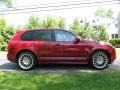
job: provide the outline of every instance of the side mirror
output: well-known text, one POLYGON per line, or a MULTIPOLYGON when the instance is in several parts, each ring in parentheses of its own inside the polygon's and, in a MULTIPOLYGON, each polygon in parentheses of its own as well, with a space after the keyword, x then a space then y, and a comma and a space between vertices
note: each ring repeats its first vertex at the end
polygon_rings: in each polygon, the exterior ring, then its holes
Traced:
POLYGON ((77 37, 74 42, 75 44, 83 41, 83 40, 77 37))

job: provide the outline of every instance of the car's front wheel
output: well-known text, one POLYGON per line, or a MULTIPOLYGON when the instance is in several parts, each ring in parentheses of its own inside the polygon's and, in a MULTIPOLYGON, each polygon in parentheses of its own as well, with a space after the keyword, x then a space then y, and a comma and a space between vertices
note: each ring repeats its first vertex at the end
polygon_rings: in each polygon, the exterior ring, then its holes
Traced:
POLYGON ((105 52, 101 51, 98 51, 94 53, 93 54, 91 58, 90 65, 94 68, 99 70, 103 69, 107 67, 109 62, 109 58, 107 54, 105 52))
POLYGON ((28 52, 22 52, 18 57, 17 63, 20 68, 24 70, 30 70, 34 68, 36 64, 36 59, 34 55, 32 53, 28 52))

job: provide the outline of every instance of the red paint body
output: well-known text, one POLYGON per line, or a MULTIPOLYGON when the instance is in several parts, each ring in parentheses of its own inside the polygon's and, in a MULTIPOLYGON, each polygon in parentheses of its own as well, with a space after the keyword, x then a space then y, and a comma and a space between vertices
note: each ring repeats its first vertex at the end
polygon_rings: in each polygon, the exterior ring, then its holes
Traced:
MULTIPOLYGON (((22 52, 27 51, 31 52, 36 56, 38 63, 42 63, 51 64, 49 63, 56 64, 61 64, 59 63, 68 64, 88 64, 89 61, 92 54, 96 51, 101 50, 105 52, 109 55, 110 63, 111 63, 115 60, 116 56, 115 48, 109 44, 107 44, 96 41, 83 40, 77 43, 72 42, 60 41, 24 41, 20 39, 21 35, 28 31, 18 31, 16 35, 9 41, 8 50, 8 54, 7 56, 9 61, 16 62, 17 60, 17 56, 22 52)), ((76 37, 78 37, 77 34, 76 37)))

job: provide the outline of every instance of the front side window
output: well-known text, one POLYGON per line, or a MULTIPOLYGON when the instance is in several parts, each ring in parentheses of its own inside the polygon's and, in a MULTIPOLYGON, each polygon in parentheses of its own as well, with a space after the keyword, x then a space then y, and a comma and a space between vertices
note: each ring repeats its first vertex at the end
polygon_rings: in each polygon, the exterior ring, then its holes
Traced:
POLYGON ((75 35, 71 33, 66 31, 61 31, 63 30, 59 31, 61 30, 57 30, 56 29, 55 34, 56 41, 74 41, 75 39, 75 35))

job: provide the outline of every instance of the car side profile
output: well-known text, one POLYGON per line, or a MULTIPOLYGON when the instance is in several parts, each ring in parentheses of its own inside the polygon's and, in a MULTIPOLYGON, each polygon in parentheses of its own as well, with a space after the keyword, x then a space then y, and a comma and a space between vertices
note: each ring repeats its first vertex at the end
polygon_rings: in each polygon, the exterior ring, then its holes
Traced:
POLYGON ((116 57, 116 53, 115 49, 111 44, 104 42, 95 41, 91 40, 85 40, 75 34, 71 32, 66 30, 54 29, 40 29, 38 30, 24 30, 18 31, 14 37, 9 41, 8 50, 8 55, 7 53, 8 60, 9 60, 18 64, 19 67, 24 70, 30 70, 34 68, 37 64, 88 64, 92 67, 99 70, 105 68, 114 61, 116 57))

